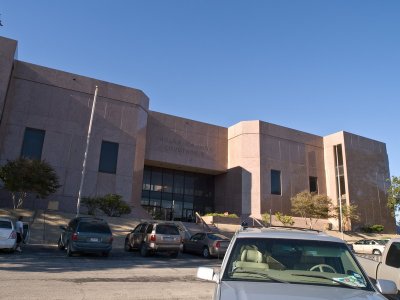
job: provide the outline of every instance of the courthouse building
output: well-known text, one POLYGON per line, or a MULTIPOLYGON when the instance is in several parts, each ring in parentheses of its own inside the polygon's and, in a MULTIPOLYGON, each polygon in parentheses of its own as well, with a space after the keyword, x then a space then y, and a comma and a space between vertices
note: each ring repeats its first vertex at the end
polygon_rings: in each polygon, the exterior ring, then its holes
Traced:
MULTIPOLYGON (((326 136, 320 136, 258 120, 240 122, 227 128, 149 110, 149 98, 140 90, 19 61, 16 57, 18 43, 14 40, 0 37, 0 164, 23 156, 45 160, 53 166, 59 177, 61 186, 57 193, 44 200, 27 201, 25 207, 46 208, 48 201, 57 201, 59 210, 67 212, 75 212, 94 90, 99 87, 82 196, 100 196, 109 193, 121 194, 124 200, 132 206, 135 213, 149 213, 156 217, 172 216, 176 219, 185 220, 198 212, 202 214, 209 212, 229 212, 244 216, 258 217, 265 212, 290 214, 290 198, 304 190, 328 195, 336 206, 341 191, 341 197, 348 203, 358 205, 361 218, 360 224, 382 224, 389 228, 394 228, 394 221, 386 207, 389 172, 387 152, 384 143, 342 131, 326 136)), ((9 205, 10 197, 3 190, 1 197, 2 205, 9 205)))

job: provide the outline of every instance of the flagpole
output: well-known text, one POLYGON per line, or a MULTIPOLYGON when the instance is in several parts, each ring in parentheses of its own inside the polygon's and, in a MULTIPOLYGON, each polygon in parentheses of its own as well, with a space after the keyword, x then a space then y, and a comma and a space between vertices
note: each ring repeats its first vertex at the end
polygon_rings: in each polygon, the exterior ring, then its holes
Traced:
POLYGON ((94 98, 92 107, 91 114, 88 131, 86 145, 85 153, 84 154, 83 166, 82 170, 80 186, 78 194, 77 207, 77 216, 81 215, 80 214, 80 209, 81 195, 84 182, 85 173, 86 169, 86 165, 87 157, 90 141, 90 139, 94 114, 96 102, 98 90, 98 86, 96 86, 95 89, 94 98))

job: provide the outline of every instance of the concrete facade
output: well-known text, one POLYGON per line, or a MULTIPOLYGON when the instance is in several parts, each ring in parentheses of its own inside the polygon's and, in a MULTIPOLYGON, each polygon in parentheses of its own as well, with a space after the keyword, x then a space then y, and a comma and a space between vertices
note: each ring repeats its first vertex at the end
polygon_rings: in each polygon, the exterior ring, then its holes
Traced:
MULTIPOLYGON (((56 194, 40 202, 39 206, 46 207, 47 200, 58 201, 60 210, 71 212, 75 209, 80 180, 90 114, 95 86, 99 88, 83 194, 85 196, 96 196, 111 193, 120 194, 137 212, 141 212, 141 195, 144 166, 150 166, 211 175, 214 179, 214 209, 217 213, 226 211, 245 216, 251 215, 258 218, 265 212, 290 214, 290 198, 302 191, 310 189, 310 176, 316 180, 318 193, 328 195, 337 205, 338 193, 334 150, 336 145, 341 144, 343 155, 343 173, 346 193, 342 195, 347 203, 358 204, 362 218, 359 224, 384 224, 388 230, 394 230, 394 222, 386 207, 386 179, 390 176, 385 144, 345 132, 341 132, 323 137, 257 120, 240 122, 228 128, 182 118, 149 110, 149 99, 142 91, 86 77, 31 64, 15 59, 18 42, 0 37, 0 163, 19 158, 26 128, 45 130, 42 158, 53 166, 60 178, 61 187, 56 194), (102 140, 119 144, 117 165, 115 174, 98 172, 102 140), (281 194, 271 194, 271 170, 279 170, 281 194)), ((7 204, 9 196, 3 190, 0 201, 7 204)))

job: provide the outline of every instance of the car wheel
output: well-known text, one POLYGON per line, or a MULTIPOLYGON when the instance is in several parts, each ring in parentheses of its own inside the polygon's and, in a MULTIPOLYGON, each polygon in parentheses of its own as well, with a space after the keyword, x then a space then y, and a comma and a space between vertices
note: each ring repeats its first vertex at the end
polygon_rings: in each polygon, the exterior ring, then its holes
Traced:
POLYGON ((105 251, 107 252, 103 252, 102 255, 104 257, 108 257, 110 253, 111 252, 105 251))
POLYGON ((142 257, 144 257, 148 256, 148 252, 147 247, 145 243, 142 243, 140 249, 140 253, 142 257))
POLYGON ((182 249, 182 253, 186 253, 187 252, 185 244, 183 244, 182 249))
POLYGON ((65 247, 62 243, 61 236, 58 241, 58 249, 63 250, 65 250, 65 247))
POLYGON ((202 252, 203 257, 206 258, 210 258, 210 254, 209 249, 208 247, 204 247, 203 251, 202 252))
POLYGON ((382 254, 380 250, 376 249, 374 251, 373 249, 373 254, 376 255, 381 255, 382 254))
POLYGON ((67 249, 67 256, 70 257, 73 255, 73 252, 71 248, 71 246, 68 242, 67 249))
POLYGON ((173 258, 177 258, 179 254, 179 251, 175 251, 177 252, 173 252, 169 255, 173 258))
POLYGON ((129 244, 129 240, 127 239, 125 239, 124 248, 124 250, 128 252, 132 250, 132 248, 129 244))

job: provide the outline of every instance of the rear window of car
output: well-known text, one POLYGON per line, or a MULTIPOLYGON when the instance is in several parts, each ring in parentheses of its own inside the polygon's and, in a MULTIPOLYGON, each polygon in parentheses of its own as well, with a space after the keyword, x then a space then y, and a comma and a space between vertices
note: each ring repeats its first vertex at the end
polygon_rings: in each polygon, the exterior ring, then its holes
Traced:
POLYGON ((12 229, 12 226, 10 221, 6 221, 2 220, 0 222, 0 228, 3 229, 12 229))
POLYGON ((178 228, 176 226, 172 225, 166 225, 162 224, 164 225, 157 225, 156 230, 156 234, 165 234, 174 235, 178 235, 180 234, 178 228))
POLYGON ((221 240, 228 239, 224 236, 219 234, 214 234, 210 233, 206 235, 208 236, 208 238, 212 240, 221 240))
POLYGON ((81 232, 100 233, 104 233, 111 234, 111 231, 109 227, 106 223, 94 222, 81 222, 78 227, 78 229, 77 231, 81 232))

